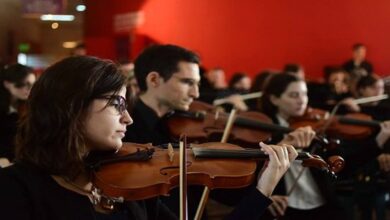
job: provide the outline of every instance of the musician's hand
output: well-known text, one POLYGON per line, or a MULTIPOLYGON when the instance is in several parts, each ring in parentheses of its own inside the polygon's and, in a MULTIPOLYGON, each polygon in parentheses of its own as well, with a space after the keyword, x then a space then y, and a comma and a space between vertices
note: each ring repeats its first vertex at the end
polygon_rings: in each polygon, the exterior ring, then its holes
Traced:
POLYGON ((390 121, 385 121, 380 124, 380 126, 381 128, 379 133, 378 133, 376 137, 376 141, 379 147, 383 147, 384 144, 389 140, 390 136, 390 121))
POLYGON ((359 105, 355 103, 354 98, 347 98, 343 99, 340 103, 347 107, 347 109, 353 112, 360 112, 361 110, 360 106, 359 105))
POLYGON ((297 148, 305 148, 309 147, 312 141, 316 134, 314 130, 309 126, 304 126, 306 127, 301 127, 291 132, 287 135, 285 137, 280 143, 281 144, 288 144, 292 145, 297 148))
POLYGON ((380 166, 380 169, 385 172, 389 172, 390 170, 390 154, 386 153, 382 153, 384 154, 380 154, 377 158, 378 161, 380 166))
POLYGON ((228 103, 232 104, 236 109, 243 111, 247 111, 248 109, 248 107, 242 99, 240 95, 236 94, 234 95, 228 96, 226 99, 228 103))
POLYGON ((286 196, 277 195, 273 195, 269 198, 273 201, 271 205, 269 206, 268 207, 269 212, 275 217, 282 216, 284 216, 286 210, 288 205, 288 197, 286 196))
POLYGON ((269 155, 269 160, 265 164, 262 171, 259 176, 258 182, 256 188, 263 194, 268 197, 271 196, 274 189, 281 178, 289 167, 291 162, 296 158, 298 154, 293 146, 289 145, 267 145, 261 142, 260 145, 262 151, 269 155))
POLYGON ((0 158, 0 167, 3 168, 7 167, 8 166, 12 165, 10 162, 7 158, 0 158))

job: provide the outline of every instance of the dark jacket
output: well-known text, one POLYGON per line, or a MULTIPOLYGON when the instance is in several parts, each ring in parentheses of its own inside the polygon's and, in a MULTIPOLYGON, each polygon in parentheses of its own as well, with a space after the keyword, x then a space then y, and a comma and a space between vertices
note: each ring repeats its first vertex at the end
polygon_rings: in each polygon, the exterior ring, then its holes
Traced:
POLYGON ((17 113, 15 112, 16 113, 4 114, 0 114, 0 158, 3 157, 8 158, 11 162, 14 158, 14 149, 15 145, 14 140, 16 135, 17 129, 17 124, 19 117, 17 113))
MULTIPOLYGON (((24 219, 39 220, 53 220, 51 219, 64 220, 76 219, 85 220, 92 220, 99 219, 92 204, 87 197, 68 190, 58 185, 51 176, 31 165, 17 163, 14 165, 0 170, 0 202, 0 207, 1 219, 5 219, 20 220, 24 219)), ((146 220, 159 219, 177 219, 163 204, 156 199, 152 199, 135 202, 129 202, 122 206, 118 212, 112 215, 127 215, 128 219, 146 220)), ((121 218, 112 218, 116 220, 121 218)))

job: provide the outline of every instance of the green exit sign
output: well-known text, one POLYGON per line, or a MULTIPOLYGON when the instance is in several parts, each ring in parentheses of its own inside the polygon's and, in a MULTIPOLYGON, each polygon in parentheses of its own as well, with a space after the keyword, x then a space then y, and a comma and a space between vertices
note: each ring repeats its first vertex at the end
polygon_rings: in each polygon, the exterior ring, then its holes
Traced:
POLYGON ((30 44, 26 43, 21 43, 21 45, 20 43, 18 47, 19 51, 19 52, 23 53, 27 53, 30 49, 30 44))

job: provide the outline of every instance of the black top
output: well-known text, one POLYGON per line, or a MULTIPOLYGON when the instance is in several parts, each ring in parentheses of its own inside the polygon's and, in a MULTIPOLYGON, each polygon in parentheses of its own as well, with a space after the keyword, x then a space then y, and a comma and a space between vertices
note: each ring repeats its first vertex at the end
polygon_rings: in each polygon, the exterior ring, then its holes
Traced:
POLYGON ((6 114, 0 114, 0 123, 1 121, 0 130, 0 158, 3 157, 8 158, 11 162, 14 158, 14 149, 15 145, 14 141, 17 130, 17 124, 19 117, 18 115, 15 111, 14 113, 6 114))
MULTIPOLYGON (((131 113, 131 117, 133 118, 133 124, 128 126, 124 141, 128 142, 143 143, 151 143, 154 145, 159 145, 177 141, 170 136, 164 122, 165 117, 159 118, 155 111, 146 105, 139 99, 135 104, 131 113)), ((234 192, 231 190, 221 190, 219 194, 224 194, 225 198, 234 197, 235 201, 233 205, 237 205, 235 210, 227 217, 230 219, 257 219, 271 202, 271 200, 263 195, 253 186, 240 191, 234 192), (241 192, 246 192, 244 197, 241 192), (229 193, 230 196, 225 195, 229 193)), ((189 218, 193 219, 201 197, 204 187, 202 186, 190 186, 187 193, 188 199, 188 210, 189 218)), ((177 216, 179 213, 179 189, 172 189, 169 197, 159 197, 165 205, 166 204, 177 216)))
POLYGON ((367 61, 366 60, 361 63, 357 66, 355 65, 354 60, 351 59, 343 64, 343 67, 347 72, 354 73, 352 72, 358 69, 364 69, 367 73, 368 74, 372 74, 373 70, 373 67, 371 63, 367 61))
POLYGON ((1 219, 24 220, 24 219, 39 220, 50 220, 55 219, 59 220, 80 219, 86 220, 107 219, 135 219, 139 220, 162 219, 177 219, 163 204, 156 199, 144 200, 136 202, 128 202, 119 208, 119 210, 109 215, 97 214, 92 204, 87 197, 66 189, 57 184, 50 175, 38 169, 31 165, 17 163, 14 165, 0 170, 0 203, 0 207, 1 219))
POLYGON ((133 119, 133 124, 127 126, 127 131, 123 140, 126 142, 131 142, 143 144, 146 143, 151 143, 154 145, 159 145, 171 142, 177 141, 170 137, 168 130, 164 122, 164 119, 159 117, 154 110, 145 105, 142 100, 138 99, 132 109, 131 116, 133 119))
MULTIPOLYGON (((308 91, 309 103, 308 103, 310 107, 324 109, 322 110, 332 111, 336 104, 342 100, 346 98, 353 98, 352 94, 348 92, 349 93, 336 94, 333 90, 328 84, 313 82, 309 82, 307 83, 308 91)), ((349 112, 348 108, 344 105, 340 105, 338 109, 337 114, 345 114, 349 112)))

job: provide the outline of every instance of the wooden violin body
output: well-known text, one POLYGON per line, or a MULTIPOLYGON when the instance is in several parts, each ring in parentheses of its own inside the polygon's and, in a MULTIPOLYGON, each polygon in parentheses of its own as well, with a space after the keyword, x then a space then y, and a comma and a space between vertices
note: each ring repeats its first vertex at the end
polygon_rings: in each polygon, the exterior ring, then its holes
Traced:
MULTIPOLYGON (((126 143, 114 157, 95 166, 92 171, 93 181, 94 187, 98 189, 99 193, 110 198, 121 198, 121 200, 138 200, 150 198, 162 195, 168 195, 171 189, 178 186, 179 180, 179 160, 177 150, 173 150, 173 156, 167 149, 146 145, 126 143), (138 160, 133 158, 139 154, 138 160)), ((244 149, 236 145, 214 142, 202 144, 191 144, 186 148, 187 156, 187 181, 188 185, 201 185, 206 186, 211 189, 220 188, 241 188, 250 185, 255 178, 255 174, 257 165, 257 160, 265 160, 269 158, 262 151, 251 149, 244 149), (203 150, 203 156, 199 154, 203 150)), ((307 153, 303 153, 297 158, 303 161, 303 166, 315 167, 331 173, 338 172, 344 166, 344 161, 339 157, 334 157, 330 164, 327 163, 317 156, 313 156, 307 153)))
MULTIPOLYGON (((194 101, 191 105, 189 111, 176 113, 167 119, 167 126, 171 135, 177 137, 185 133, 190 140, 200 142, 216 141, 220 140, 228 120, 228 114, 216 110, 215 107, 205 103, 194 101)), ((263 114, 258 112, 240 112, 234 120, 234 125, 231 130, 229 138, 229 142, 257 148, 259 141, 265 141, 271 137, 273 132, 288 132, 292 129, 282 127, 274 124, 270 118, 263 114)))
MULTIPOLYGON (((99 166, 93 173, 93 181, 96 188, 100 189, 102 194, 111 197, 122 197, 126 200, 138 200, 150 198, 162 195, 169 195, 169 191, 178 185, 179 181, 179 155, 176 148, 171 161, 167 149, 145 145, 125 143, 118 153, 119 156, 152 149, 153 153, 152 158, 142 161, 129 161, 117 162, 99 166)), ((240 188, 249 185, 253 180, 256 167, 256 161, 248 161, 237 159, 209 159, 195 159, 191 149, 187 147, 187 180, 189 185, 202 185, 207 186, 212 189, 217 188, 240 188)), ((232 149, 241 148, 234 145, 224 144, 222 147, 232 149)), ((199 147, 207 147, 207 144, 203 145, 196 145, 199 147)))
POLYGON ((331 137, 346 139, 360 139, 365 138, 371 135, 375 130, 379 128, 380 122, 375 121, 368 115, 360 113, 353 113, 342 116, 338 116, 330 117, 329 112, 317 109, 308 108, 308 109, 305 115, 301 117, 292 118, 290 121, 290 126, 293 128, 297 128, 305 126, 310 126, 318 132, 322 132, 324 128, 325 129, 324 133, 331 137))

